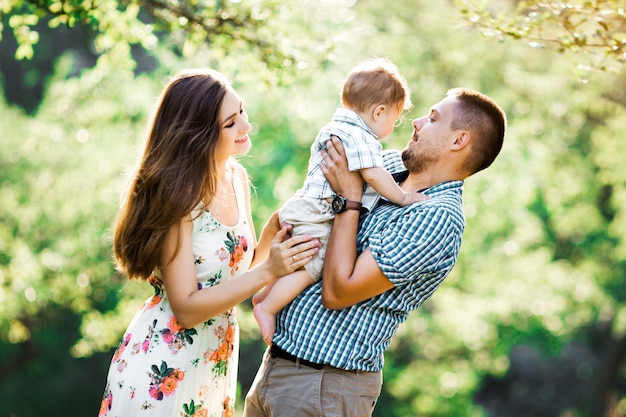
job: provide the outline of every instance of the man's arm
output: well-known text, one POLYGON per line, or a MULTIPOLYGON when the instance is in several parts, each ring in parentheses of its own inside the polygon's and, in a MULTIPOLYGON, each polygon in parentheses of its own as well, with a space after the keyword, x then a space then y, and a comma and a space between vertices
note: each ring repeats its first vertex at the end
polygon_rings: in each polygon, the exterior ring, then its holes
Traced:
MULTIPOLYGON (((333 309, 345 308, 384 292, 394 286, 382 272, 369 249, 366 250, 357 257, 356 248, 356 239, 359 217, 359 212, 355 210, 347 210, 336 215, 326 251, 322 277, 322 301, 325 307, 333 309)), ((363 180, 358 173, 349 171, 342 144, 338 138, 332 137, 327 143, 327 151, 323 153, 324 159, 321 169, 333 190, 350 200, 361 201, 363 180)))

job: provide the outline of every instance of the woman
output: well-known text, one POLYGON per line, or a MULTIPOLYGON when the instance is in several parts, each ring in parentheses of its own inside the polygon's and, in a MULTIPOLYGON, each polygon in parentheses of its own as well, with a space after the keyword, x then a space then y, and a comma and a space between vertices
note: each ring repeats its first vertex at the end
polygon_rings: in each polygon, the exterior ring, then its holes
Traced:
POLYGON ((241 99, 224 76, 212 70, 193 70, 180 73, 166 86, 157 105, 142 157, 116 221, 113 247, 117 267, 131 279, 148 280, 156 292, 135 315, 113 357, 99 416, 234 416, 238 349, 238 331, 234 307, 277 278, 292 272, 307 263, 317 252, 317 242, 306 236, 286 239, 290 228, 284 227, 274 236, 265 228, 257 245, 250 212, 249 184, 246 172, 232 157, 247 153, 251 146, 248 134, 251 128, 241 99))

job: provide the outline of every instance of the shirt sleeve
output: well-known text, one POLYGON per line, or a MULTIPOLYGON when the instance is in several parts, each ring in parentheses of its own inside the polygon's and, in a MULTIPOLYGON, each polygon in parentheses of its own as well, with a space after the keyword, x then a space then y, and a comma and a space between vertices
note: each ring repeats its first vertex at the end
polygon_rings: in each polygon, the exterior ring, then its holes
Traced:
POLYGON ((386 170, 392 174, 400 173, 407 170, 403 163, 400 151, 393 149, 390 150, 383 150, 382 153, 383 162, 383 166, 386 170))
POLYGON ((394 285, 400 285, 408 280, 414 280, 416 275, 426 278, 430 273, 439 276, 442 270, 451 269, 455 262, 459 252, 462 236, 462 229, 447 210, 434 206, 426 206, 407 215, 400 216, 390 222, 383 228, 369 237, 368 241, 370 249, 381 270, 394 285))

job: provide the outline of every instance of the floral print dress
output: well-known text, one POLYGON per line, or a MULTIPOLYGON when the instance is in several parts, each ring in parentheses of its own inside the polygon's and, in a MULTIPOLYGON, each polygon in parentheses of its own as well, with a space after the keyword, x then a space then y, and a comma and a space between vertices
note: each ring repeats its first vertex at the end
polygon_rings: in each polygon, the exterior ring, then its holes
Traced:
MULTIPOLYGON (((239 334, 234 308, 193 328, 187 329, 181 327, 174 316, 157 271, 149 280, 155 291, 134 317, 113 357, 99 413, 100 417, 137 417, 147 416, 187 417, 233 417, 237 377, 239 334)), ((192 240, 199 288, 209 287, 228 280, 247 270, 251 262, 253 254, 251 227, 246 216, 243 185, 235 179, 234 183, 239 211, 239 221, 235 226, 229 227, 221 224, 207 211, 194 221, 192 240)))

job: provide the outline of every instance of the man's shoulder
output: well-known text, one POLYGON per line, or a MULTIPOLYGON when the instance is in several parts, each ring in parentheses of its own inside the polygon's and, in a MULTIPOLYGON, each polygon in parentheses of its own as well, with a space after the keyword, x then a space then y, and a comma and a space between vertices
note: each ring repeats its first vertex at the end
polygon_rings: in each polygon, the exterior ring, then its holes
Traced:
POLYGON ((389 172, 393 174, 405 172, 406 168, 402 160, 401 151, 394 149, 382 151, 383 163, 383 167, 389 172))
POLYGON ((445 224, 456 224, 462 230, 464 227, 465 222, 463 210, 462 193, 463 181, 452 181, 446 183, 438 184, 423 191, 430 199, 422 202, 403 207, 389 203, 381 205, 378 210, 375 211, 377 215, 370 219, 371 222, 380 224, 383 223, 389 225, 393 224, 405 232, 409 230, 417 229, 424 227, 428 224, 437 224, 441 226, 445 224))
POLYGON ((465 220, 463 210, 462 192, 463 190, 463 181, 452 181, 440 184, 423 191, 432 198, 422 203, 423 210, 432 212, 429 214, 438 221, 443 221, 451 223, 458 224, 462 230, 464 228, 465 220))
POLYGON ((444 199, 451 199, 459 202, 462 197, 464 182, 463 180, 453 180, 437 184, 423 191, 432 198, 437 197, 444 199))

